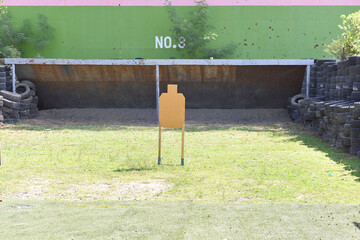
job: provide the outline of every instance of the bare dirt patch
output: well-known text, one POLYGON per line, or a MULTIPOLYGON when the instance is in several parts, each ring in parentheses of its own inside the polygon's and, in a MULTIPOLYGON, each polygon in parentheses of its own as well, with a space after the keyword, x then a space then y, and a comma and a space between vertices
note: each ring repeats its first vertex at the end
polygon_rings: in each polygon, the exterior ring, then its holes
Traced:
POLYGON ((20 183, 22 191, 10 194, 0 193, 0 198, 16 199, 21 200, 29 199, 36 200, 63 200, 67 201, 82 200, 144 200, 155 199, 173 187, 173 184, 168 183, 163 179, 150 179, 146 181, 116 182, 110 182, 100 181, 93 183, 71 184, 64 188, 61 187, 61 183, 55 183, 45 179, 29 179, 20 183), (53 192, 55 188, 57 192, 53 192))
MULTIPOLYGON (((84 109, 53 109, 40 111, 39 116, 35 119, 26 120, 22 122, 29 125, 46 126, 60 126, 83 125, 132 125, 155 126, 157 123, 157 115, 155 109, 128 109, 124 108, 118 109, 109 109, 88 108, 84 109)), ((285 123, 290 121, 287 111, 284 109, 186 109, 186 125, 238 125, 271 124, 285 123)))

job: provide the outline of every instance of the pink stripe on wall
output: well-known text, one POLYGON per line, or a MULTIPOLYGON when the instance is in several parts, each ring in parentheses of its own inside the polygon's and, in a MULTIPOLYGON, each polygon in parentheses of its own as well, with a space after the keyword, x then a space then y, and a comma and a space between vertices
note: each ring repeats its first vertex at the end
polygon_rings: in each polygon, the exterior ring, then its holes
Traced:
MULTIPOLYGON (((2 0, 5 2, 0 5, 11 6, 164 6, 164 0, 2 0)), ((360 6, 360 0, 208 0, 207 2, 209 6, 360 6)), ((172 0, 173 6, 192 6, 196 5, 193 0, 172 0)))

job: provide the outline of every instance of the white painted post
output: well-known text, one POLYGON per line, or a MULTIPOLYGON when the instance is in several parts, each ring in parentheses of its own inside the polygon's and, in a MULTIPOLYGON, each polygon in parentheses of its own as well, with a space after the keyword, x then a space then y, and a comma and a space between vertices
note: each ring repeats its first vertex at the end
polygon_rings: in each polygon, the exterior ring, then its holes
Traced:
POLYGON ((309 98, 310 82, 310 65, 307 65, 306 72, 306 94, 307 98, 309 98))
POLYGON ((156 103, 157 119, 158 124, 159 122, 159 99, 160 91, 159 80, 160 82, 159 75, 159 65, 156 65, 156 103))
POLYGON ((12 64, 12 86, 14 94, 16 92, 15 89, 16 91, 15 86, 16 77, 15 72, 15 64, 12 64))

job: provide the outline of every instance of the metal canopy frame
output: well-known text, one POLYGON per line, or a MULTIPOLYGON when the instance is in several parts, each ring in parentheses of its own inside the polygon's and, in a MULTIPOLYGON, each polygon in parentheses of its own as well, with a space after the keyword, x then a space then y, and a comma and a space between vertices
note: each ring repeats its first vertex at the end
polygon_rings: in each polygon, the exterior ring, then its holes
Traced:
POLYGON ((267 66, 265 65, 274 66, 293 66, 302 65, 306 66, 306 96, 309 97, 310 73, 310 66, 314 64, 314 59, 53 59, 31 58, 5 58, 3 63, 12 65, 13 79, 12 77, 13 85, 13 91, 15 91, 15 65, 57 65, 150 65, 156 67, 156 101, 158 120, 159 118, 159 94, 160 96, 159 83, 160 77, 159 70, 159 66, 170 65, 218 65, 253 66, 267 66))
POLYGON ((129 59, 52 59, 30 58, 5 58, 4 60, 5 64, 33 64, 56 65, 155 65, 153 66, 160 65, 310 65, 314 64, 314 59, 133 59, 135 60, 129 59))

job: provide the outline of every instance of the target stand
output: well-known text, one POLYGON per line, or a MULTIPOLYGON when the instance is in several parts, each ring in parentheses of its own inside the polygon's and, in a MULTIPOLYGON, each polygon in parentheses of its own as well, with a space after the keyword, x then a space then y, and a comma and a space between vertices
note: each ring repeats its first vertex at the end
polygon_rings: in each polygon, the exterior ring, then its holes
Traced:
POLYGON ((177 92, 177 84, 169 84, 167 93, 161 94, 159 101, 159 138, 158 161, 158 165, 162 164, 161 163, 161 136, 162 128, 182 128, 182 136, 181 157, 181 165, 184 165, 184 141, 185 119, 185 98, 183 94, 177 92))

